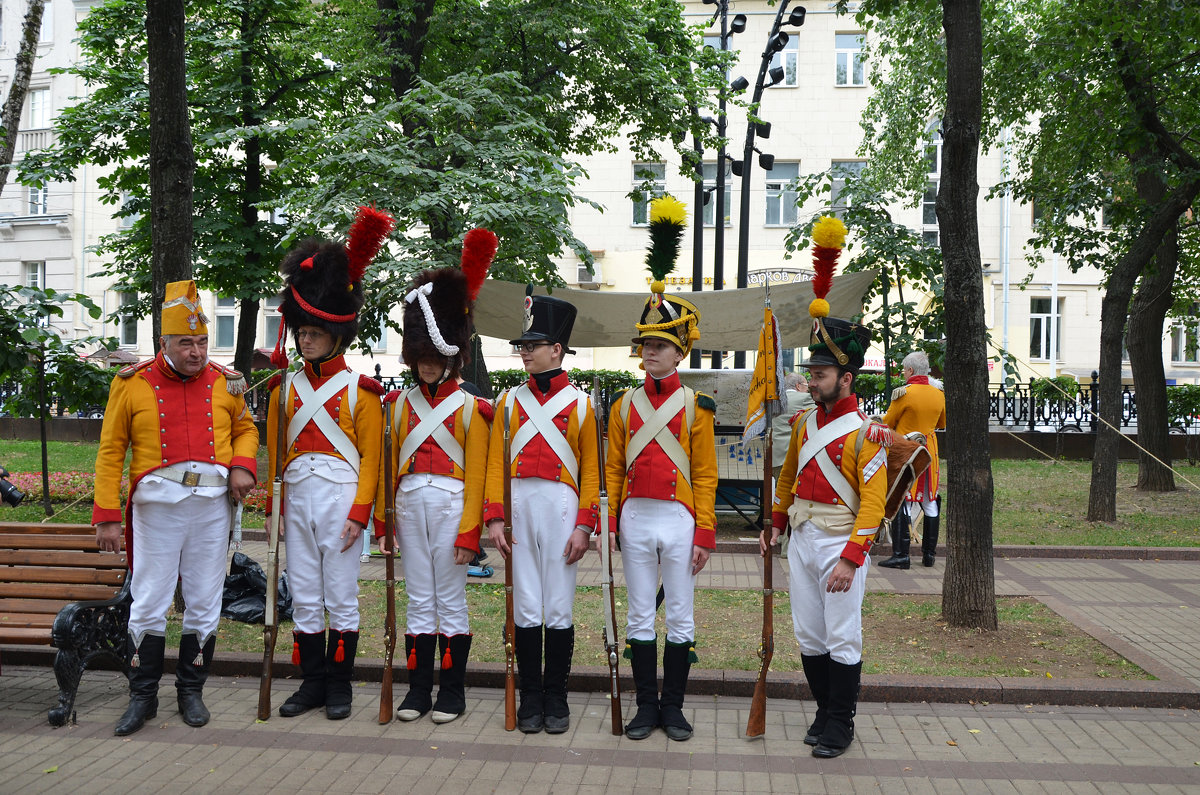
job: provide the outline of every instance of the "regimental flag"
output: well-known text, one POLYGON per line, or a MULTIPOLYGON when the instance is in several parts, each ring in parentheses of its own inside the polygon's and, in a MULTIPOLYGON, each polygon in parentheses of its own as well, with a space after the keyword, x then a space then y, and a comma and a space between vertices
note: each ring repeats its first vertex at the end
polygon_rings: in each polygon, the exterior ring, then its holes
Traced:
POLYGON ((764 318, 759 340, 758 355, 751 383, 743 441, 747 441, 769 431, 772 420, 782 412, 779 386, 783 380, 782 361, 779 356, 780 340, 778 326, 769 305, 764 307, 764 318))

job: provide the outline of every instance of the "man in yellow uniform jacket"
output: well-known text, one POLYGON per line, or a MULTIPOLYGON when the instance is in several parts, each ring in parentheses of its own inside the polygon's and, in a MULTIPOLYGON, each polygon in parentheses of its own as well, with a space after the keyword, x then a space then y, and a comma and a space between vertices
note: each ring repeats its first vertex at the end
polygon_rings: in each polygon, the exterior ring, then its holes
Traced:
POLYGON ((283 318, 273 362, 286 364, 285 339, 290 330, 304 361, 303 371, 272 379, 267 438, 272 473, 282 453, 284 492, 281 529, 287 552, 287 568, 293 603, 293 663, 301 667, 302 685, 278 709, 282 717, 294 717, 322 705, 329 720, 345 719, 351 714, 353 670, 359 635, 358 581, 361 563, 359 552, 361 534, 369 521, 378 483, 382 438, 381 383, 350 370, 343 354, 358 335, 358 313, 364 302, 362 276, 391 226, 391 218, 372 208, 361 208, 346 243, 308 239, 287 254, 279 267, 285 279, 279 310, 283 318), (284 449, 279 451, 280 389, 284 389, 284 449))
POLYGON ((795 634, 800 647, 804 672, 818 708, 815 717, 804 738, 816 757, 839 757, 851 743, 862 665, 861 607, 869 564, 868 550, 883 517, 887 484, 887 427, 870 422, 860 409, 852 387, 871 337, 866 327, 836 318, 819 318, 808 362, 810 392, 818 405, 795 420, 788 450, 776 487, 770 544, 774 545, 785 530, 792 535, 788 550, 790 594, 795 634))
POLYGON ((568 346, 577 309, 566 301, 554 297, 526 295, 523 335, 509 343, 519 347, 529 381, 505 393, 498 402, 491 434, 483 513, 491 542, 513 566, 516 657, 519 677, 520 705, 517 716, 518 729, 526 733, 564 733, 569 727, 567 685, 574 648, 573 610, 578 562, 586 552, 597 522, 600 476, 594 411, 588 395, 571 384, 561 365, 568 346), (513 542, 511 550, 503 533, 505 510, 511 510, 513 542), (512 506, 504 503, 504 466, 510 467, 512 506), (505 462, 503 438, 506 422, 509 428, 511 461, 505 462), (543 627, 545 666, 543 675, 543 627))
POLYGON ((909 569, 910 529, 918 503, 924 515, 922 541, 923 565, 930 568, 934 564, 939 532, 940 502, 938 495, 939 473, 939 459, 936 430, 946 428, 945 396, 941 388, 931 383, 928 356, 923 352, 917 351, 905 356, 902 365, 906 384, 893 390, 891 403, 884 419, 884 423, 901 435, 918 432, 924 435, 931 459, 929 468, 919 476, 906 498, 906 502, 892 526, 893 555, 878 565, 890 568, 909 569))
POLYGON ((246 383, 238 372, 208 361, 208 325, 193 281, 168 283, 163 306, 161 349, 156 358, 122 369, 111 385, 97 458, 93 518, 101 551, 120 551, 122 540, 120 487, 126 452, 132 447, 130 496, 126 510, 124 538, 131 569, 131 602, 128 643, 130 703, 114 729, 117 736, 131 735, 157 714, 159 681, 164 667, 166 616, 179 581, 185 605, 176 680, 178 710, 188 726, 203 726, 210 717, 201 696, 213 656, 227 559, 228 540, 234 502, 242 500, 255 483, 258 433, 242 396, 246 383))

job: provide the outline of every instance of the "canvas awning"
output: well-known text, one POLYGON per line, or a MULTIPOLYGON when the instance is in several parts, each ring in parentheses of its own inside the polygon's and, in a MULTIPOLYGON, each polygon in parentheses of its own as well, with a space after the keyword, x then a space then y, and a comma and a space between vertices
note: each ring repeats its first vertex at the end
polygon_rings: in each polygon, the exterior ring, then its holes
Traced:
MULTIPOLYGON (((679 293, 697 306, 701 314, 699 347, 707 350, 748 351, 757 349, 759 332, 762 324, 763 287, 679 293)), ((629 347, 636 323, 649 292, 633 293, 556 288, 552 294, 577 306, 578 313, 570 341, 571 347, 629 347)), ((475 306, 475 325, 478 334, 507 340, 519 336, 522 328, 525 284, 488 280, 484 282, 475 306)), ((770 292, 773 311, 778 319, 783 348, 808 347, 811 325, 807 307, 813 298, 811 282, 772 285, 770 292)), ((869 270, 836 276, 828 296, 832 317, 853 317, 861 312, 863 296, 878 272, 869 270)), ((534 287, 535 294, 549 294, 545 287, 534 287)))

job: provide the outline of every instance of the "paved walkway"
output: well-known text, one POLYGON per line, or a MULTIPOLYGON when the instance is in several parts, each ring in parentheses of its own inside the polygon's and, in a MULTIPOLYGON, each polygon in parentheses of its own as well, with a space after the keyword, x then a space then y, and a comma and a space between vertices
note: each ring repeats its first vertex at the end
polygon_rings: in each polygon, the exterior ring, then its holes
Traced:
MULTIPOLYGON (((765 739, 743 738, 749 699, 727 695, 689 695, 687 706, 697 734, 688 743, 671 743, 660 732, 639 743, 609 734, 607 697, 586 687, 572 691, 572 730, 560 737, 503 732, 502 690, 484 687, 468 688, 469 713, 452 724, 436 727, 429 721, 377 725, 378 684, 359 683, 352 718, 335 724, 316 714, 255 724, 257 677, 214 676, 205 692, 214 720, 202 730, 182 725, 166 683, 158 718, 132 738, 113 738, 111 728, 125 707, 128 691, 121 675, 104 671, 86 673, 77 706, 78 723, 58 730, 47 726, 45 712, 57 693, 50 669, 6 664, 0 682, 0 794, 34 792, 448 792, 582 793, 633 792, 1187 792, 1200 793, 1200 711, 1149 707, 1165 688, 1193 697, 1200 689, 1200 568, 1195 560, 1155 560, 1150 552, 1145 559, 1102 560, 1015 558, 995 560, 998 595, 1032 595, 1162 680, 1158 682, 1097 684, 1091 703, 1105 703, 1105 687, 1124 688, 1130 707, 1042 706, 965 697, 947 689, 949 703, 904 703, 876 685, 877 700, 859 704, 856 743, 838 760, 816 761, 800 741, 814 705, 792 698, 771 698, 765 739)), ((753 554, 717 554, 700 578, 701 587, 760 588, 759 562, 753 554)), ((872 590, 939 594, 944 563, 900 572, 875 568, 868 579, 872 590)), ((599 583, 598 556, 587 557, 579 580, 582 585, 599 583)), ((383 562, 375 558, 364 566, 364 577, 382 577, 383 562)), ((263 544, 250 541, 244 551, 261 560, 263 544)), ((624 711, 632 715, 631 695, 625 696, 624 711)))

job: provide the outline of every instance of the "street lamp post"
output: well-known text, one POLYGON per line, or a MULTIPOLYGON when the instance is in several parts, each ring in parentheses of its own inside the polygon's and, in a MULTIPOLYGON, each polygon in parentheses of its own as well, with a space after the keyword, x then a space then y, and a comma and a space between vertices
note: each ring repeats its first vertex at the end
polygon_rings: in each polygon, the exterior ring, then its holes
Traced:
MULTIPOLYGON (((759 164, 765 170, 770 170, 774 163, 774 156, 759 151, 754 144, 756 134, 765 139, 769 137, 771 126, 769 122, 752 120, 748 115, 746 134, 742 160, 733 162, 733 173, 741 176, 737 276, 737 288, 745 288, 748 284, 748 249, 751 159, 756 151, 759 155, 759 164)), ((750 114, 757 115, 768 72, 772 78, 771 86, 785 78, 782 67, 771 68, 770 64, 775 54, 781 52, 788 42, 789 34, 781 29, 783 24, 799 27, 804 23, 806 9, 801 5, 792 10, 785 23, 784 16, 790 0, 781 0, 778 10, 763 52, 749 110, 750 114)), ((734 358, 734 366, 741 369, 746 366, 744 351, 737 351, 734 358)), ((734 85, 740 85, 742 90, 749 86, 745 78, 738 78, 734 85)))

